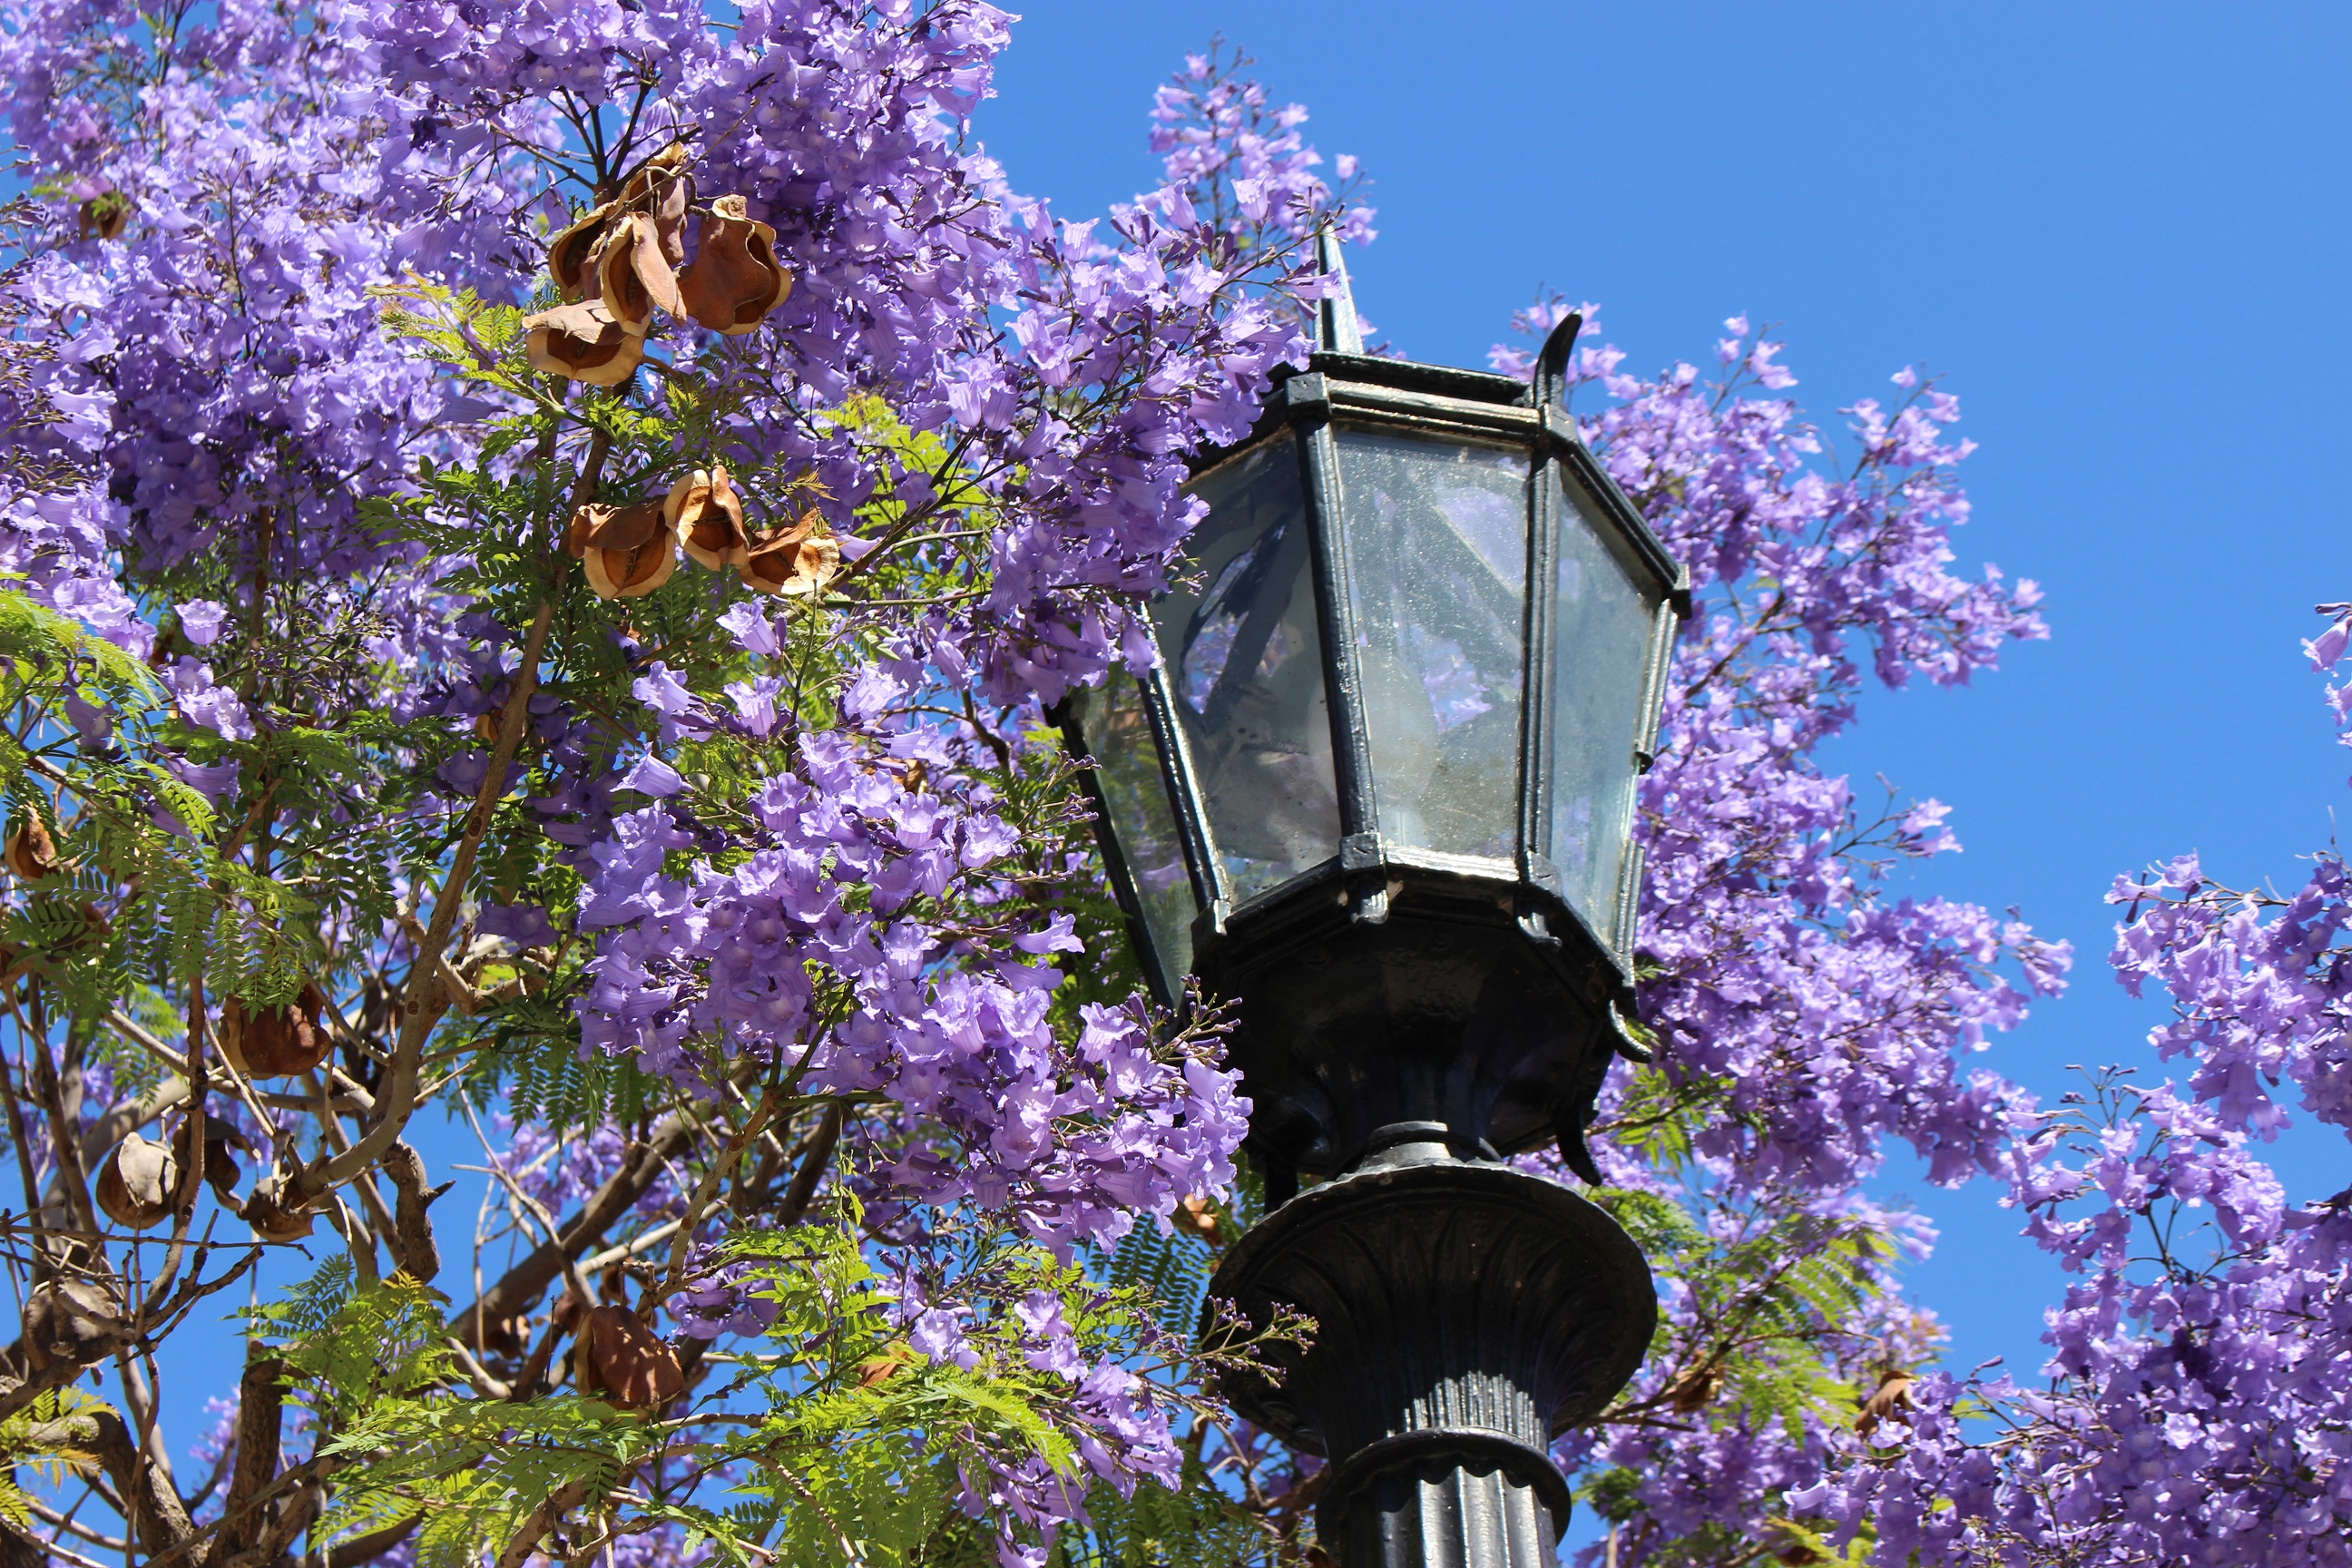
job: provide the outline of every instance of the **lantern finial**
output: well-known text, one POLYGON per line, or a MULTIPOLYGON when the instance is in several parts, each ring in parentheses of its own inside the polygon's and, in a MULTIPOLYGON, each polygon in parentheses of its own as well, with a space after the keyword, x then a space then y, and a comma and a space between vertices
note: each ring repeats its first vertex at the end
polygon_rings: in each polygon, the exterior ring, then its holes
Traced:
POLYGON ((1336 279, 1336 285, 1319 301, 1318 316, 1318 346, 1320 351, 1360 355, 1365 350, 1338 234, 1328 225, 1317 232, 1318 269, 1321 276, 1336 279))
POLYGON ((1570 384, 1568 374, 1570 357, 1583 321, 1580 311, 1570 311, 1556 326, 1547 339, 1538 355, 1534 396, 1537 407, 1556 405, 1565 409, 1570 384))

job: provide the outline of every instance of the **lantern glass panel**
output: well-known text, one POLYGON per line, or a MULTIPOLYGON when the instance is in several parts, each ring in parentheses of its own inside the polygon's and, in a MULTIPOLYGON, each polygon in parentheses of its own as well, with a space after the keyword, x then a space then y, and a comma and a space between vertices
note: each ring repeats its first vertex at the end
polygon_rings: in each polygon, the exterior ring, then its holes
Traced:
POLYGON ((1518 449, 1342 426, 1337 433, 1356 658, 1372 760, 1381 834, 1399 843, 1454 854, 1506 858, 1516 853, 1524 586, 1527 568, 1527 453, 1518 449))
POLYGON ((1142 687, 1124 671, 1114 671, 1103 688, 1080 689, 1072 699, 1080 734, 1096 763, 1095 778, 1152 947, 1147 961, 1157 964, 1164 995, 1176 996, 1192 964, 1192 924, 1197 910, 1184 859, 1178 821, 1171 803, 1142 687))
POLYGON ((1309 531, 1297 441, 1286 431, 1202 474, 1188 488, 1211 507, 1190 542, 1192 588, 1177 588, 1154 604, 1153 616, 1177 718, 1190 750, 1228 899, 1238 903, 1338 854, 1339 823, 1330 731, 1310 564, 1309 531))
POLYGON ((1653 645, 1657 597, 1642 590, 1610 526, 1598 521, 1562 471, 1555 552, 1551 812, 1549 857, 1562 877, 1564 894, 1602 942, 1617 941, 1621 876, 1628 852, 1647 664, 1653 645))

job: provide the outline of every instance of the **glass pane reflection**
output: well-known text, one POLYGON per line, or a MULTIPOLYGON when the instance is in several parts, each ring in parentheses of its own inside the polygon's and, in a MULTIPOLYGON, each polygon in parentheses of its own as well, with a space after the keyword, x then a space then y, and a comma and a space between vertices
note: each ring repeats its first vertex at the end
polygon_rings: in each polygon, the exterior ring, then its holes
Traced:
POLYGON ((1527 533, 1526 452, 1342 427, 1338 435, 1355 630, 1382 835, 1408 844, 1458 854, 1507 858, 1516 852, 1521 650, 1527 533))
POLYGON ((1181 835, 1160 768, 1158 750, 1139 684, 1123 671, 1114 670, 1102 689, 1080 689, 1073 698, 1080 734, 1096 763, 1096 780, 1130 877, 1154 952, 1144 955, 1147 964, 1156 963, 1165 995, 1177 996, 1192 964, 1192 922, 1197 911, 1182 853, 1181 835))
POLYGON ((1620 878, 1627 852, 1636 773, 1634 752, 1642 721, 1643 676, 1651 647, 1655 605, 1643 595, 1597 525, 1586 516, 1562 474, 1555 550, 1556 567, 1551 842, 1549 854, 1562 876, 1565 895, 1604 942, 1617 942, 1620 878))
POLYGON ((1339 816, 1297 443, 1286 433, 1202 475, 1189 488, 1212 508, 1191 541, 1190 588, 1178 588, 1155 604, 1152 613, 1175 698, 1173 706, 1192 753, 1230 899, 1237 903, 1338 853, 1339 816))

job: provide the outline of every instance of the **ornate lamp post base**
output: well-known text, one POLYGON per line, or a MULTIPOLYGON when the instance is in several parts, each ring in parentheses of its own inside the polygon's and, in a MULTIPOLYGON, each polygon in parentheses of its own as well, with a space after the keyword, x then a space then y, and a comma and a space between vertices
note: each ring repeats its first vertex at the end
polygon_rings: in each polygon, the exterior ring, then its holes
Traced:
POLYGON ((1209 1290, 1259 1323, 1283 1306, 1317 1320, 1312 1346, 1277 1358, 1278 1386, 1258 1378, 1223 1390, 1238 1410, 1296 1446, 1334 1461, 1318 1509, 1318 1531, 1348 1568, 1549 1568, 1570 1508, 1569 1489, 1547 1452, 1552 1436, 1594 1416, 1637 1367, 1656 1322, 1654 1290, 1640 1250, 1602 1211, 1561 1185, 1486 1158, 1458 1159, 1441 1122, 1386 1127, 1355 1169, 1292 1198, 1242 1237, 1220 1266, 1209 1290))

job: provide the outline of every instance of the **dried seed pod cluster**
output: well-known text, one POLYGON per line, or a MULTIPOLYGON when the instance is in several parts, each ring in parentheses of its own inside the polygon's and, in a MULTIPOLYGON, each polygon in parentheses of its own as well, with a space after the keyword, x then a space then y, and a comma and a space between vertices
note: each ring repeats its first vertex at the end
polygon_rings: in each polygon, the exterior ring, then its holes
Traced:
POLYGON ((742 195, 721 195, 702 213, 694 258, 687 260, 685 222, 695 210, 695 184, 685 147, 674 144, 632 174, 617 199, 599 205, 561 231, 548 247, 548 267, 562 305, 526 318, 527 353, 535 369, 598 385, 617 385, 635 374, 656 310, 730 336, 751 331, 789 294, 792 280, 776 256, 772 226, 751 218, 742 195))
MULTIPOLYGON (((131 1131, 100 1161, 91 1190, 94 1201, 108 1217, 131 1230, 151 1229, 182 1209, 182 1186, 193 1157, 195 1126, 194 1118, 182 1118, 167 1142, 156 1142, 131 1131)), ((239 1203, 232 1191, 240 1173, 234 1150, 252 1151, 252 1144, 234 1125, 215 1120, 206 1121, 202 1176, 226 1206, 259 1225, 278 1214, 273 1206, 239 1203)))
POLYGON ((755 533, 749 529, 742 498, 723 465, 678 479, 665 497, 620 509, 594 503, 580 506, 567 525, 566 549, 583 562, 591 587, 601 598, 625 598, 651 593, 672 576, 677 548, 708 570, 733 569, 748 585, 763 593, 804 596, 821 591, 840 572, 841 549, 817 509, 810 507, 790 524, 755 533))

